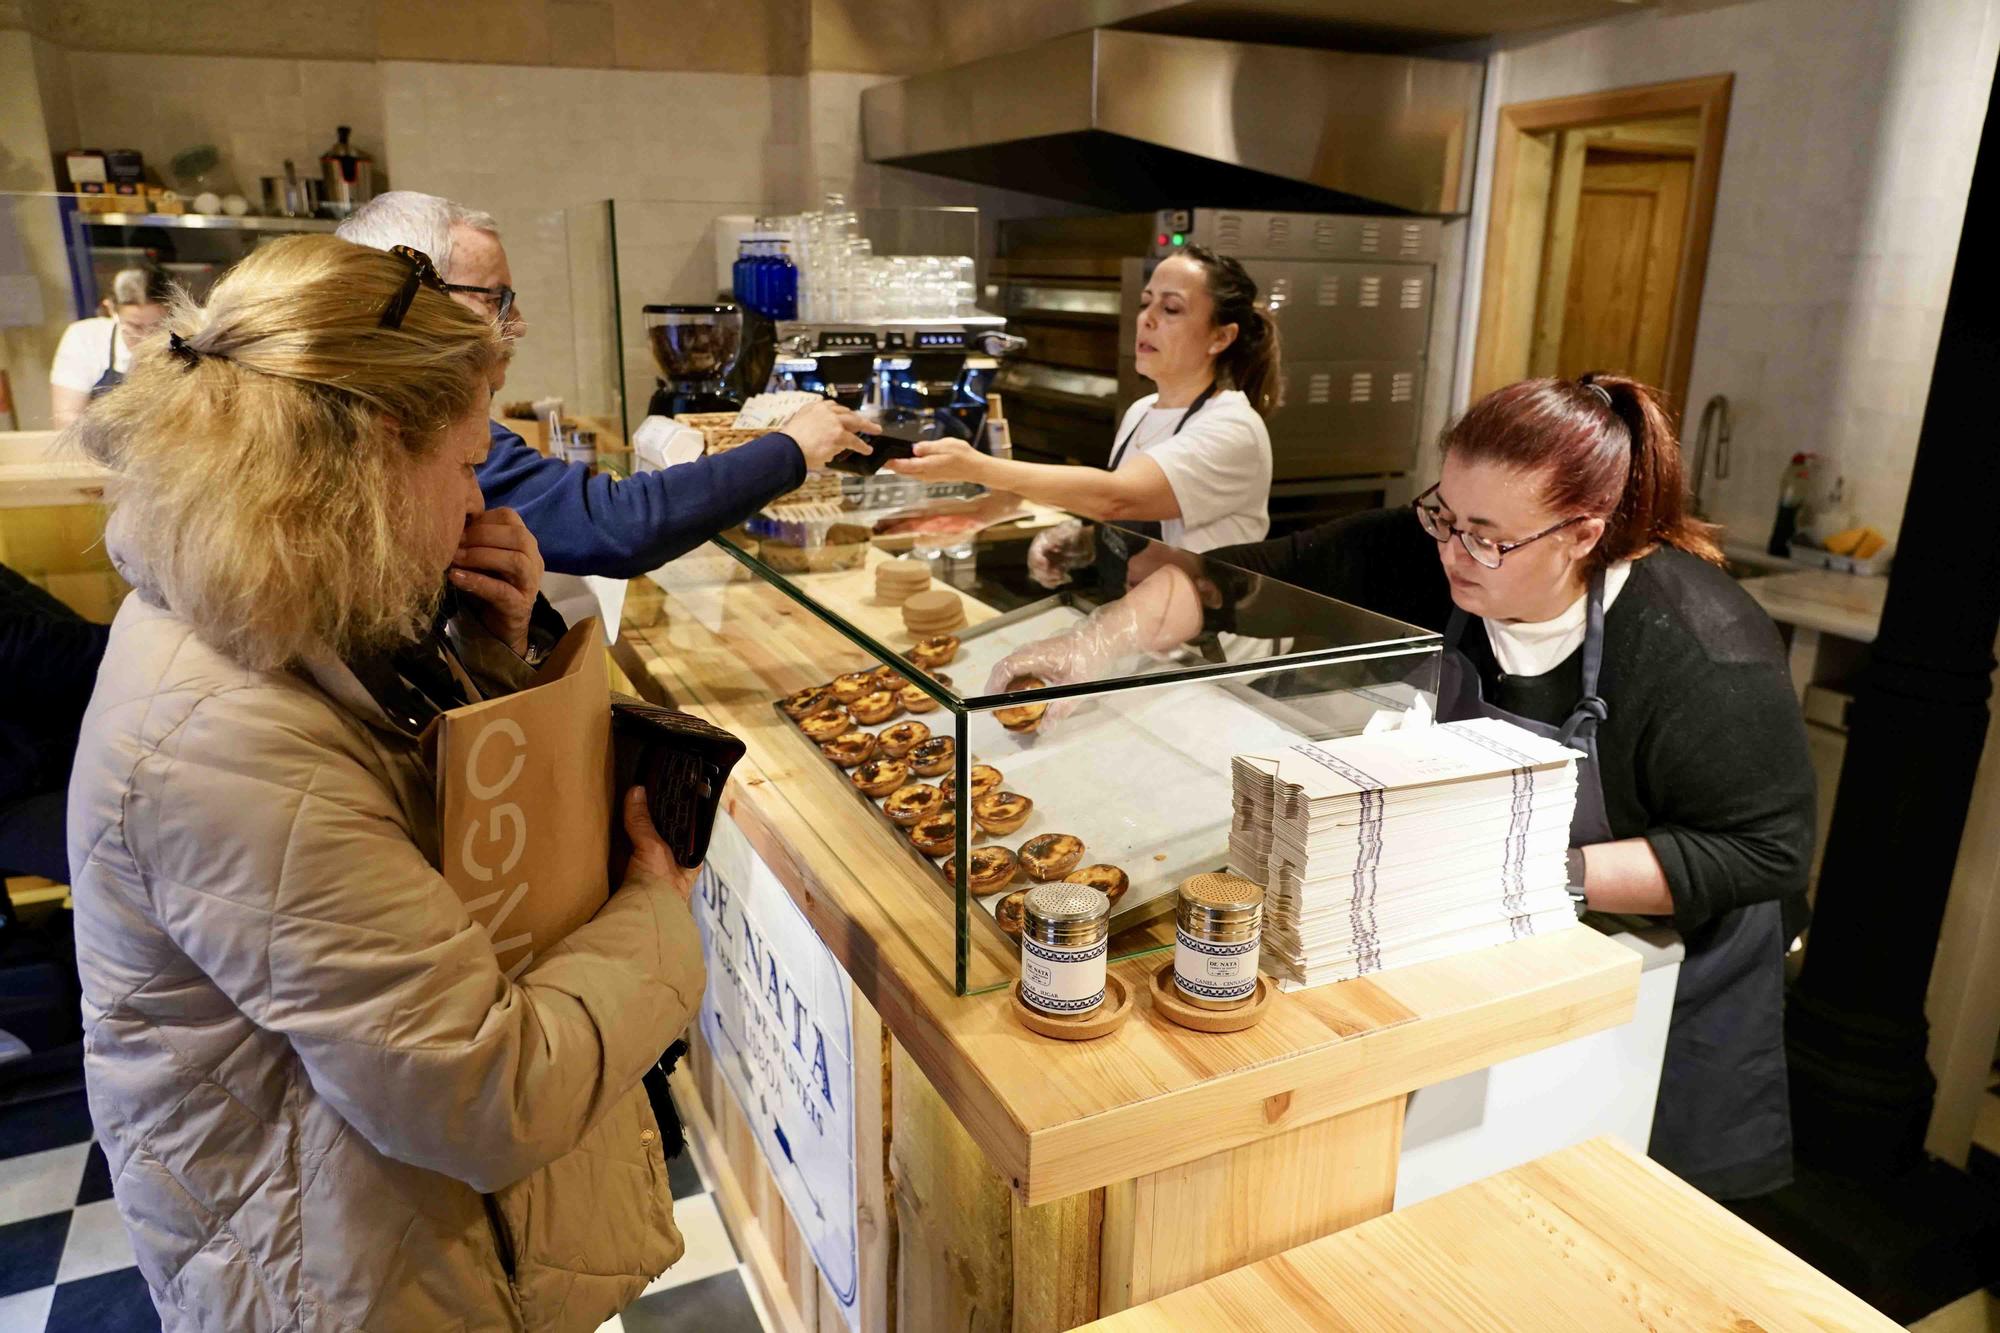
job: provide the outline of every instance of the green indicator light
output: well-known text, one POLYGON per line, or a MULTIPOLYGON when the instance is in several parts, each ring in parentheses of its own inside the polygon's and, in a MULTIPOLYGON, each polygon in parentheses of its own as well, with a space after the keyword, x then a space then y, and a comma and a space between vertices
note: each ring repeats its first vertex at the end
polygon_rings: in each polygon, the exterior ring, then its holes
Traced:
POLYGON ((1176 246, 1184 245, 1185 237, 1183 233, 1177 233, 1172 234, 1172 243, 1176 246))

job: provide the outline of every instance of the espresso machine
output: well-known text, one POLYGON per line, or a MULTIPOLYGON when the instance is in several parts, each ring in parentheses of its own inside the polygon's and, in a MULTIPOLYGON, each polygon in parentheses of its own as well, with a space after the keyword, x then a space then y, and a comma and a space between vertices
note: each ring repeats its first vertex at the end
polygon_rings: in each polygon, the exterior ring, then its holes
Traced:
POLYGON ((643 309, 647 342, 660 375, 647 414, 668 417, 689 413, 736 412, 744 400, 728 386, 728 378, 742 352, 743 310, 733 303, 710 304, 646 304, 643 309))
POLYGON ((980 315, 947 319, 917 319, 863 323, 782 323, 776 326, 777 354, 769 386, 772 391, 805 390, 820 392, 876 418, 886 433, 907 439, 957 438, 977 442, 984 424, 987 392, 1001 356, 1020 349, 1022 341, 1006 333, 1002 317, 980 315))

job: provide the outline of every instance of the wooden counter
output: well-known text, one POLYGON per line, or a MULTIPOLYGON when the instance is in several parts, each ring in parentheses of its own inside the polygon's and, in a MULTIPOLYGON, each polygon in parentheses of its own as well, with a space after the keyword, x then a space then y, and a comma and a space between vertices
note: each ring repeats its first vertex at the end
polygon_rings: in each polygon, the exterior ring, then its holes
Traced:
POLYGON ((1599 1138, 1089 1325, 1091 1333, 1158 1333, 1192 1329, 1323 1330, 1500 1333, 1508 1331, 1608 1333, 1612 1330, 1896 1330, 1898 1325, 1667 1172, 1609 1139, 1599 1138))
MULTIPOLYGON (((773 698, 872 662, 811 613, 711 551, 675 567, 673 596, 635 581, 614 658, 644 694, 703 715, 743 737, 749 751, 726 790, 723 804, 853 980, 858 1032, 877 1019, 885 1032, 882 1172, 879 1195, 878 1237, 895 1252, 872 1267, 893 1274, 893 1312, 864 1310, 864 1328, 1063 1328, 1158 1296, 1388 1211, 1393 1199, 1405 1093, 1629 1018, 1640 965, 1633 952, 1583 929, 1277 998, 1261 1025, 1233 1037, 1189 1033, 1153 1016, 1145 1000, 1117 1035, 1075 1045, 1036 1038, 1014 1019, 1005 993, 955 994, 951 905, 880 822, 862 818, 842 780, 770 706, 773 698)), ((763 1224, 758 1162, 735 1161, 747 1136, 730 1134, 731 1096, 698 1055, 682 1086, 729 1147, 735 1192, 763 1224)), ((783 1235, 770 1242, 766 1295, 808 1329, 816 1318, 783 1235)), ((979 937, 973 945, 974 977, 997 985, 1015 972, 1005 948, 979 937)), ((1138 989, 1162 958, 1115 965, 1138 989)))

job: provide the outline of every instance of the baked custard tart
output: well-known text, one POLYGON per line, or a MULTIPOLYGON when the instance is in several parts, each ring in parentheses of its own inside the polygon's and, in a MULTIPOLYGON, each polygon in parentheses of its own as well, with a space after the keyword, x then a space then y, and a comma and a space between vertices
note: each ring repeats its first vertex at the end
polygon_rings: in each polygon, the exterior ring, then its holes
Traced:
POLYGON ((844 704, 850 704, 862 696, 878 688, 874 681, 874 670, 844 674, 836 678, 829 687, 836 700, 844 704))
POLYGON ((1064 877, 1064 882, 1088 886, 1096 889, 1105 895, 1110 906, 1114 908, 1129 889, 1129 877, 1121 868, 1107 864, 1094 864, 1071 872, 1064 877))
MULTIPOLYGON (((1019 733, 1031 733, 1039 728, 1047 711, 1047 704, 1031 704, 997 709, 994 715, 1005 729, 1019 733)), ((1007 692, 1045 688, 1046 682, 1042 679, 1031 675, 1014 678, 1007 686, 1007 692)))
POLYGON ((807 737, 817 742, 824 743, 830 741, 851 729, 852 720, 846 708, 836 704, 799 720, 799 726, 807 737))
POLYGON ((921 783, 912 783, 894 790, 884 801, 884 813, 897 825, 907 828, 944 811, 948 806, 942 792, 936 787, 921 783))
POLYGON ((908 765, 899 759, 876 758, 865 761, 851 771, 851 779, 857 788, 870 797, 877 798, 885 797, 907 784, 910 775, 908 765))
POLYGON ((1020 848, 1020 860, 1034 879, 1044 881, 1059 879, 1071 872, 1080 862, 1085 849, 1082 841, 1073 835, 1062 833, 1049 833, 1032 838, 1020 848))
POLYGON ((957 828, 955 812, 944 811, 919 821, 908 829, 908 835, 912 844, 920 851, 931 856, 946 856, 954 850, 957 828))
POLYGON ((896 693, 885 689, 877 689, 863 695, 848 704, 850 713, 860 723, 872 725, 888 721, 903 710, 896 693))
POLYGON ((822 685, 805 688, 787 697, 779 704, 783 712, 795 721, 824 710, 835 703, 828 686, 822 685))
MULTIPOLYGON (((999 789, 1004 779, 999 769, 983 764, 974 764, 970 771, 970 786, 974 800, 999 789)), ((944 777, 939 784, 947 800, 956 803, 956 776, 944 777)))
MULTIPOLYGON (((1016 877, 1018 863, 1014 853, 1007 848, 988 846, 971 849, 969 856, 969 875, 968 886, 971 892, 982 895, 998 892, 1016 877)), ((944 868, 947 881, 956 884, 956 859, 947 857, 944 868)))
POLYGON ((946 773, 953 767, 956 757, 955 740, 950 737, 934 736, 915 746, 909 753, 908 757, 914 771, 921 776, 936 777, 946 773))
POLYGON ((972 802, 973 815, 979 827, 988 834, 1001 835, 1016 832, 1025 824, 1033 810, 1033 802, 1029 798, 1010 792, 992 791, 982 795, 975 795, 972 802))
POLYGON ((887 728, 877 735, 881 752, 892 758, 901 759, 917 746, 930 738, 931 732, 926 724, 914 721, 903 721, 887 728))
POLYGON ((876 737, 871 733, 858 730, 849 730, 822 745, 823 752, 836 764, 845 769, 852 769, 872 758, 877 745, 876 737))
POLYGON ((1017 890, 1006 895, 995 907, 995 919, 1004 932, 1018 941, 1024 931, 1026 890, 1017 890))
POLYGON ((929 668, 946 666, 955 659, 960 649, 960 641, 955 635, 943 634, 928 637, 918 641, 906 655, 909 660, 922 667, 929 668))

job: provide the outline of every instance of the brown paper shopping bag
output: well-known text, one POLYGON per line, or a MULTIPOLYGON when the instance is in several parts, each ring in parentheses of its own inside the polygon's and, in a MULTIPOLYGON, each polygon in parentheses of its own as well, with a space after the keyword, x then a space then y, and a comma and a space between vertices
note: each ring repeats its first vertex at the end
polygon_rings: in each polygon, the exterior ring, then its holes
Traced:
POLYGON ((449 710, 432 725, 439 815, 439 869, 486 931, 510 979, 597 912, 609 895, 607 871, 613 806, 609 695, 601 628, 594 617, 571 628, 537 673, 533 684, 517 693, 449 710))

